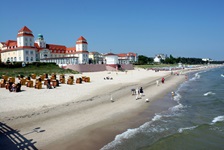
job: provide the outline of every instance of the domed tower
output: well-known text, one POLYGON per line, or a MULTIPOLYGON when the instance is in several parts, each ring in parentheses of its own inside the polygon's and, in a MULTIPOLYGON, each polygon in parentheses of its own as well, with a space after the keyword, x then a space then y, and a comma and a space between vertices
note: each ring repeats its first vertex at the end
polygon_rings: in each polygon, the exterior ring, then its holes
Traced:
POLYGON ((40 48, 46 48, 46 41, 45 43, 44 38, 42 34, 38 34, 38 39, 34 42, 37 43, 40 48))
POLYGON ((31 30, 25 26, 23 28, 18 31, 17 38, 17 43, 18 47, 25 47, 23 46, 30 47, 34 47, 34 37, 31 30))
POLYGON ((89 58, 88 53, 89 55, 88 48, 88 44, 86 39, 82 36, 80 36, 76 42, 76 54, 78 55, 79 59, 78 58, 79 64, 88 64, 89 62, 89 58))

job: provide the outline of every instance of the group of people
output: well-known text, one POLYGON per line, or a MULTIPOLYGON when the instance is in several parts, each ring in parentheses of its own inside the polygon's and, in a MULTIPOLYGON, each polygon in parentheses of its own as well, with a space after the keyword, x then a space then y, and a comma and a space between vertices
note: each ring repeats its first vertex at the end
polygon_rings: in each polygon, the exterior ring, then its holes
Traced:
MULTIPOLYGON (((165 82, 165 80, 164 76, 161 80, 161 83, 164 84, 165 82)), ((156 85, 159 86, 159 80, 156 80, 156 85)))
MULTIPOLYGON (((143 89, 141 86, 140 88, 132 89, 131 88, 132 95, 136 95, 136 100, 139 99, 141 99, 143 95, 144 91, 143 93, 143 89)), ((165 82, 165 78, 164 77, 161 79, 161 83, 164 84, 165 82)), ((171 93, 173 98, 175 96, 175 92, 172 91, 171 93)), ((159 86, 159 80, 156 80, 156 85, 159 86)))
POLYGON ((143 89, 141 86, 140 88, 132 89, 131 88, 132 95, 136 95, 136 100, 140 98, 142 98, 144 91, 143 93, 143 89))

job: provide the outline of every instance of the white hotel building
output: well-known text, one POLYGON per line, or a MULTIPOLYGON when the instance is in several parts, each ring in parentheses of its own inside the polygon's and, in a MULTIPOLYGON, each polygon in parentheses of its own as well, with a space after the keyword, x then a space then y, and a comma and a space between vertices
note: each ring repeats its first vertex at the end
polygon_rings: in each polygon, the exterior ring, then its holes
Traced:
POLYGON ((31 30, 25 26, 23 28, 19 30, 17 36, 17 40, 9 40, 5 42, 0 42, 1 61, 4 62, 10 61, 11 62, 23 62, 28 63, 40 61, 41 62, 54 62, 58 64, 85 64, 89 63, 88 49, 88 45, 87 40, 83 37, 82 36, 77 39, 75 47, 67 47, 63 45, 50 44, 46 44, 44 40, 43 35, 39 34, 37 39, 35 41, 31 30))

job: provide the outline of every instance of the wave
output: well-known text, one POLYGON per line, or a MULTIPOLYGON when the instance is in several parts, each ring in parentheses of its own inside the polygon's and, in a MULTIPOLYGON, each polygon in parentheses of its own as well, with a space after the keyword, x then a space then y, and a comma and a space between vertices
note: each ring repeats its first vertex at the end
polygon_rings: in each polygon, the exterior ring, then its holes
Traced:
POLYGON ((181 133, 185 130, 192 130, 198 127, 199 126, 193 126, 191 127, 180 128, 179 127, 178 132, 181 133))
POLYGON ((202 94, 205 96, 214 95, 216 94, 210 91, 209 92, 202 94))
POLYGON ((162 115, 157 114, 153 117, 152 121, 156 121, 161 119, 162 117, 162 115))
POLYGON ((174 101, 175 101, 179 102, 182 97, 178 92, 175 92, 175 96, 173 97, 174 101))
POLYGON ((202 72, 198 72, 196 73, 195 73, 194 77, 190 79, 190 81, 198 79, 201 77, 200 74, 202 72))
POLYGON ((171 110, 173 112, 179 111, 181 109, 185 107, 180 103, 179 104, 173 107, 169 108, 169 110, 171 110))
POLYGON ((221 77, 224 77, 224 74, 221 74, 221 77))
POLYGON ((213 119, 211 124, 215 124, 217 122, 223 122, 224 120, 224 116, 218 116, 213 119))
POLYGON ((145 123, 139 127, 137 128, 129 129, 126 131, 120 134, 116 135, 115 139, 111 142, 104 146, 101 150, 106 150, 113 149, 118 146, 122 143, 128 139, 134 138, 140 134, 144 133, 145 135, 146 131, 148 133, 160 133, 165 131, 166 130, 170 130, 167 128, 163 128, 159 125, 156 125, 152 123, 158 121, 162 121, 161 118, 166 117, 170 117, 170 115, 155 114, 151 121, 145 123))

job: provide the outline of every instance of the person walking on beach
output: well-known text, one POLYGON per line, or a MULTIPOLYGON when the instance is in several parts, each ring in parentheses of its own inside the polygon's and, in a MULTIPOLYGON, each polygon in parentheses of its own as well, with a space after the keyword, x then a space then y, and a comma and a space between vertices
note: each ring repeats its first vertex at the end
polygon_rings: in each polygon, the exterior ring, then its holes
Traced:
POLYGON ((139 91, 140 95, 141 99, 143 95, 143 88, 141 87, 139 91))
POLYGON ((139 90, 140 89, 136 88, 136 101, 139 97, 139 90))
POLYGON ((156 80, 156 85, 159 86, 159 80, 156 80))
POLYGON ((163 77, 161 81, 163 84, 165 82, 165 78, 163 77))
POLYGON ((175 94, 172 90, 171 94, 173 98, 175 95, 175 94))

